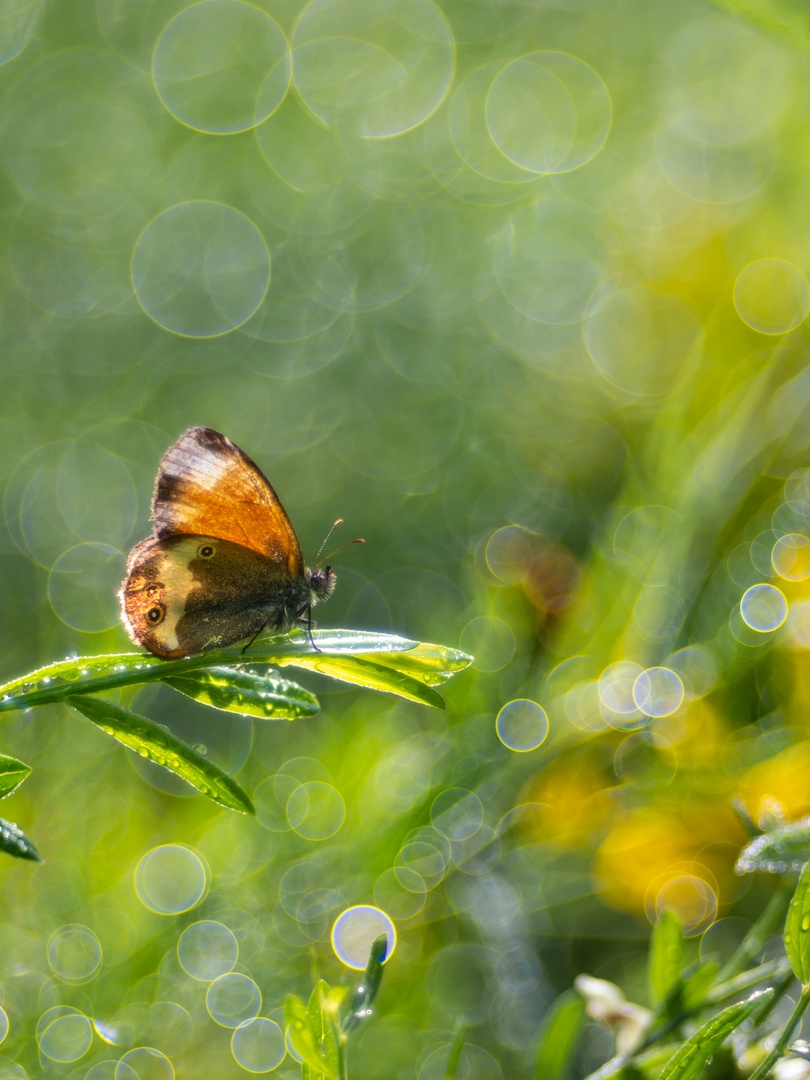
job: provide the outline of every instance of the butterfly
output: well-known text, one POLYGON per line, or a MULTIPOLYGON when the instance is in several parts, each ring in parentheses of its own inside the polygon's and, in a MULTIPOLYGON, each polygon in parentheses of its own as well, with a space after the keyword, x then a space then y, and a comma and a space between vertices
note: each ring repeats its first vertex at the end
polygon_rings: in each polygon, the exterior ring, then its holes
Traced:
POLYGON ((331 597, 337 579, 330 566, 306 568, 297 536, 274 490, 257 465, 229 439, 210 428, 195 427, 185 433, 165 454, 159 466, 152 506, 153 534, 133 547, 127 561, 127 576, 118 593, 123 623, 132 641, 164 660, 185 657, 256 637, 264 630, 302 624, 311 627, 310 607, 331 597))

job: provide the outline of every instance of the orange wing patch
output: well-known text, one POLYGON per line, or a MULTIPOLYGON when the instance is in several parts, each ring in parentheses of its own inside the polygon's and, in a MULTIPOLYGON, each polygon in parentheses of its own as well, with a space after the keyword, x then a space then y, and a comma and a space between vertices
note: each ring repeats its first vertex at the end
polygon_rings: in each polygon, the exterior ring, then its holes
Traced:
POLYGON ((162 539, 175 534, 190 534, 214 536, 239 544, 274 560, 293 578, 303 575, 304 565, 301 549, 291 524, 272 486, 256 464, 228 438, 208 428, 192 428, 165 455, 159 468, 152 508, 156 536, 162 539))

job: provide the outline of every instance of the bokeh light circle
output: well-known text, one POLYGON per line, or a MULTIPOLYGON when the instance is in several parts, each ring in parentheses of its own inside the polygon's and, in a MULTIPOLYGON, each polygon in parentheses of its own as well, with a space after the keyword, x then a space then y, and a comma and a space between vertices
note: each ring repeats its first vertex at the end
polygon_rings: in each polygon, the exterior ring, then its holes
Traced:
POLYGON ((635 714, 638 708, 633 695, 633 689, 636 681, 643 669, 637 663, 630 661, 619 661, 606 667, 599 677, 598 684, 599 695, 602 703, 611 712, 630 715, 635 714))
POLYGON ((2 1043, 8 1034, 9 1030, 9 1022, 8 1017, 4 1009, 0 1006, 0 1044, 2 1043))
POLYGON ((233 969, 238 959, 238 944, 235 936, 229 928, 221 923, 210 920, 202 920, 191 925, 184 930, 178 942, 177 949, 178 960, 184 971, 193 978, 205 982, 210 982, 233 969))
POLYGON ((650 282, 641 281, 622 283, 612 280, 601 285, 589 300, 584 327, 584 340, 590 356, 607 381, 620 390, 635 396, 660 395, 675 389, 694 371, 702 353, 703 329, 699 314, 686 300, 650 282))
POLYGON ((802 600, 791 603, 786 623, 786 628, 790 644, 795 647, 805 649, 810 648, 810 600, 802 600))
POLYGON ((88 1051, 92 1042, 93 1030, 90 1019, 74 1007, 57 1006, 47 1010, 40 1018, 36 1027, 36 1039, 42 1055, 54 1061, 66 1063, 76 1061, 88 1051))
POLYGON ((168 843, 152 849, 143 856, 136 867, 134 878, 135 891, 144 906, 159 914, 171 915, 190 910, 202 901, 208 889, 209 875, 207 866, 198 853, 189 847, 168 843))
POLYGON ((531 534, 517 526, 506 526, 495 531, 487 543, 485 554, 487 565, 493 575, 505 584, 512 585, 523 581, 527 576, 535 553, 531 541, 531 534))
POLYGON ((545 710, 537 703, 529 699, 515 699, 502 707, 496 718, 496 732, 500 740, 507 748, 517 752, 528 752, 540 746, 547 737, 549 730, 549 721, 545 710))
POLYGON ((446 789, 436 796, 431 806, 430 816, 432 825, 443 836, 452 841, 460 841, 467 840, 477 832, 483 821, 484 812, 482 802, 475 793, 461 787, 446 789))
POLYGON ((638 676, 633 685, 633 699, 638 709, 647 716, 652 717, 668 716, 677 711, 684 699, 684 688, 680 677, 669 668, 661 666, 646 669, 638 676))
POLYGON ((278 108, 287 90, 290 78, 290 59, 287 41, 277 23, 265 12, 242 0, 205 0, 186 8, 166 25, 158 41, 153 57, 153 78, 158 94, 169 112, 187 126, 209 133, 226 134, 247 130, 263 122, 278 108))
POLYGON ((281 833, 290 831, 291 827, 287 814, 287 805, 290 798, 301 782, 293 776, 280 773, 266 778, 257 786, 253 796, 258 821, 269 831, 281 833))
POLYGON ((449 113, 450 134, 455 148, 469 167, 486 178, 504 183, 526 183, 536 180, 536 174, 522 168, 506 158, 494 141, 486 124, 486 100, 493 80, 503 67, 503 63, 493 62, 476 69, 455 89, 449 113))
POLYGON ((5 63, 19 55, 32 38, 44 5, 44 0, 12 0, 11 4, 5 4, 0 12, 0 64, 5 63))
POLYGON ((385 962, 390 958, 396 948, 397 936, 394 924, 387 914, 380 909, 369 905, 359 905, 343 911, 334 922, 331 934, 332 947, 337 957, 347 966, 356 970, 364 970, 367 965, 372 944, 382 934, 386 934, 387 944, 385 962))
POLYGON ((48 962, 55 974, 66 983, 80 984, 90 981, 100 970, 102 963, 102 949, 98 938, 94 932, 87 927, 79 924, 68 924, 53 932, 48 942, 47 949, 48 962))
POLYGON ((330 784, 318 781, 313 781, 296 786, 290 795, 286 805, 287 816, 291 827, 298 835, 310 840, 322 840, 334 835, 341 827, 345 819, 346 809, 344 800, 338 791, 330 784))
POLYGON ((267 291, 270 278, 270 256, 264 240, 254 225, 245 215, 221 203, 196 201, 180 204, 164 211, 150 222, 137 241, 132 259, 132 279, 137 298, 145 311, 158 325, 179 335, 191 337, 211 337, 227 333, 244 323, 259 307, 267 291))
POLYGON ((674 777, 677 767, 677 757, 668 740, 650 731, 637 731, 626 737, 617 749, 614 758, 614 768, 617 775, 623 783, 633 783, 646 790, 658 790, 669 784, 674 777))
POLYGON ((423 893, 428 889, 435 887, 442 879, 447 871, 450 859, 450 844, 436 829, 421 829, 407 837, 394 860, 394 870, 398 883, 405 889, 412 892, 423 893))
POLYGON ((663 884, 654 897, 652 907, 648 904, 648 915, 652 922, 657 922, 662 912, 666 910, 673 911, 677 916, 686 937, 692 937, 702 934, 715 920, 718 908, 718 900, 714 889, 704 880, 698 876, 685 874, 670 879, 663 884))
POLYGON ((717 660, 709 649, 701 645, 694 645, 678 650, 669 657, 667 666, 677 673, 683 682, 686 696, 693 699, 705 696, 715 687, 719 674, 717 660))
POLYGON ((787 261, 777 258, 764 258, 751 263, 740 273, 735 282, 733 294, 735 307, 740 317, 748 326, 762 334, 774 335, 788 333, 803 322, 810 308, 810 290, 806 279, 799 269, 787 261))
POLYGON ((796 469, 787 479, 785 485, 785 502, 790 509, 803 516, 810 516, 810 469, 796 469))
POLYGON ((96 633, 110 629, 120 621, 120 612, 112 588, 106 596, 99 588, 99 582, 106 579, 112 583, 120 574, 121 555, 117 549, 105 544, 83 543, 63 552, 52 566, 48 579, 48 598, 55 613, 67 626, 85 633, 96 633))
POLYGON ((594 157, 606 140, 611 125, 611 103, 605 85, 593 69, 579 58, 560 52, 537 52, 519 58, 506 65, 494 79, 487 98, 486 111, 488 128, 494 142, 506 157, 520 167, 541 174, 565 172, 577 168, 594 157))
POLYGON ((294 82, 307 107, 325 124, 337 126, 345 132, 367 138, 381 138, 400 134, 426 120, 438 107, 450 89, 455 63, 453 36, 443 14, 430 0, 387 0, 383 5, 371 0, 313 0, 300 15, 292 37, 294 82))
POLYGON ((547 198, 519 209, 499 232, 494 260, 495 276, 504 295, 517 310, 539 323, 560 324, 574 323, 583 318, 590 298, 596 288, 613 274, 617 248, 616 237, 602 215, 582 204, 563 198, 547 198))
POLYGON ((789 534, 779 538, 773 547, 771 555, 771 562, 776 573, 785 580, 796 582, 807 580, 810 576, 810 538, 801 534, 789 534))
POLYGON ((777 629, 784 623, 788 613, 788 605, 784 594, 775 586, 765 583, 752 586, 745 592, 740 602, 740 613, 747 626, 760 633, 769 633, 777 629))
POLYGON ((752 195, 761 188, 772 172, 778 153, 778 139, 772 118, 763 103, 749 91, 737 84, 709 81, 686 88, 675 97, 661 118, 656 134, 656 149, 661 168, 675 187, 693 198, 711 203, 732 203, 752 195))
POLYGON ((174 1080, 175 1070, 169 1058, 159 1050, 151 1047, 142 1046, 130 1050, 123 1055, 115 1069, 114 1080, 174 1080))
POLYGON ((284 1034, 279 1026, 272 1020, 262 1017, 256 1017, 246 1021, 236 1028, 231 1040, 231 1052, 237 1064, 248 1072, 263 1073, 275 1069, 283 1060, 286 1054, 286 1047, 284 1034))
POLYGON ((427 891, 423 880, 413 871, 403 866, 398 870, 392 867, 383 872, 377 879, 374 886, 373 897, 377 906, 391 913, 391 917, 399 921, 406 920, 413 917, 423 910, 427 899, 427 891), (400 876, 409 881, 410 888, 405 888, 401 882, 400 876))
POLYGON ((235 1028, 258 1015, 262 1004, 262 995, 255 981, 240 972, 231 972, 218 977, 212 982, 206 994, 206 1008, 214 1021, 224 1027, 235 1028))
POLYGON ((461 649, 474 657, 473 664, 476 670, 488 672, 499 671, 507 665, 514 655, 516 644, 514 633, 505 621, 493 616, 478 616, 470 621, 463 629, 459 641, 461 649))

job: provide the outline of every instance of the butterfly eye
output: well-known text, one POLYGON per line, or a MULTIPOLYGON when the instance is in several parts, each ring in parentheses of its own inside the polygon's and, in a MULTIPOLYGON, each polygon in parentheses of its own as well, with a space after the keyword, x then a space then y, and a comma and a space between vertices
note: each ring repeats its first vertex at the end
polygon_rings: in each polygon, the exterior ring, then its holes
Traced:
POLYGON ((146 614, 147 621, 152 625, 156 625, 163 620, 165 613, 161 607, 155 606, 148 610, 146 614))
POLYGON ((203 558, 211 558, 215 554, 215 550, 213 546, 207 544, 201 546, 198 550, 197 555, 203 558))

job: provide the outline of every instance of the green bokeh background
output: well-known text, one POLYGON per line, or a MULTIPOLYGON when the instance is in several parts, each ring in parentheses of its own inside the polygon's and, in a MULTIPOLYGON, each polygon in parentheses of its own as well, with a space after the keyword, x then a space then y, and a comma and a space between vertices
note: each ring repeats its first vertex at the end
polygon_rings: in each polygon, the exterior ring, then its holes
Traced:
MULTIPOLYGON (((187 5, 177 0, 4 0, 0 5, 0 467, 2 471, 0 667, 8 680, 60 657, 127 649, 115 598, 129 547, 147 534, 151 491, 160 456, 191 425, 225 432, 261 465, 284 501, 309 561, 335 518, 367 542, 335 557, 338 585, 319 625, 388 631, 466 649, 477 663, 446 687, 447 713, 306 678, 323 706, 314 720, 259 723, 206 710, 167 690, 143 692, 134 706, 205 751, 253 793, 317 782, 328 806, 313 838, 276 813, 273 828, 222 810, 140 763, 65 706, 4 718, 2 749, 34 766, 33 776, 2 808, 40 847, 44 866, 4 859, 0 872, 0 1003, 10 1023, 0 1047, 0 1076, 118 1077, 113 1063, 136 1047, 156 1047, 182 1076, 247 1076, 206 1007, 207 982, 190 978, 177 961, 179 935, 196 920, 219 921, 237 936, 238 966, 262 991, 262 1016, 278 1020, 285 993, 309 994, 313 954, 329 982, 351 977, 330 949, 331 922, 351 904, 378 904, 399 929, 374 1018, 350 1044, 349 1076, 435 1080, 443 1071, 459 1024, 470 1025, 459 1077, 490 1080, 526 1074, 547 1007, 580 970, 616 980, 637 996, 659 881, 637 886, 632 855, 623 880, 603 845, 613 826, 643 812, 701 838, 674 843, 668 878, 708 884, 707 910, 694 916, 695 947, 716 914, 737 939, 768 888, 727 884, 739 837, 723 815, 740 776, 802 740, 802 585, 778 583, 770 557, 776 541, 807 530, 809 461, 807 139, 809 37, 801 4, 602 3, 475 0, 275 0, 187 5), (161 916, 143 905, 133 873, 144 855, 163 844, 189 844, 209 868, 208 893, 190 912, 161 916), (608 664, 674 670, 686 695, 673 709, 609 711, 597 680, 608 664), (507 748, 495 732, 498 711, 517 698, 537 702, 550 718, 547 741, 525 754, 507 748), (85 1053, 57 1040, 60 1062, 40 1053, 37 1021, 55 1006, 73 1007, 94 1022, 85 1053), (747 588, 775 581, 792 606, 786 629, 750 628, 738 606, 747 588), (49 963, 51 934, 74 923, 96 934, 105 959, 86 979, 79 958, 49 963), (700 757, 686 737, 702 700, 729 752, 700 757), (537 777, 561 761, 557 809, 537 777)), ((594 1024, 581 1042, 580 1076, 611 1054, 609 1036, 594 1024)), ((155 1057, 131 1065, 140 1077, 166 1075, 155 1057)), ((289 1056, 272 1076, 299 1075, 289 1056)))

